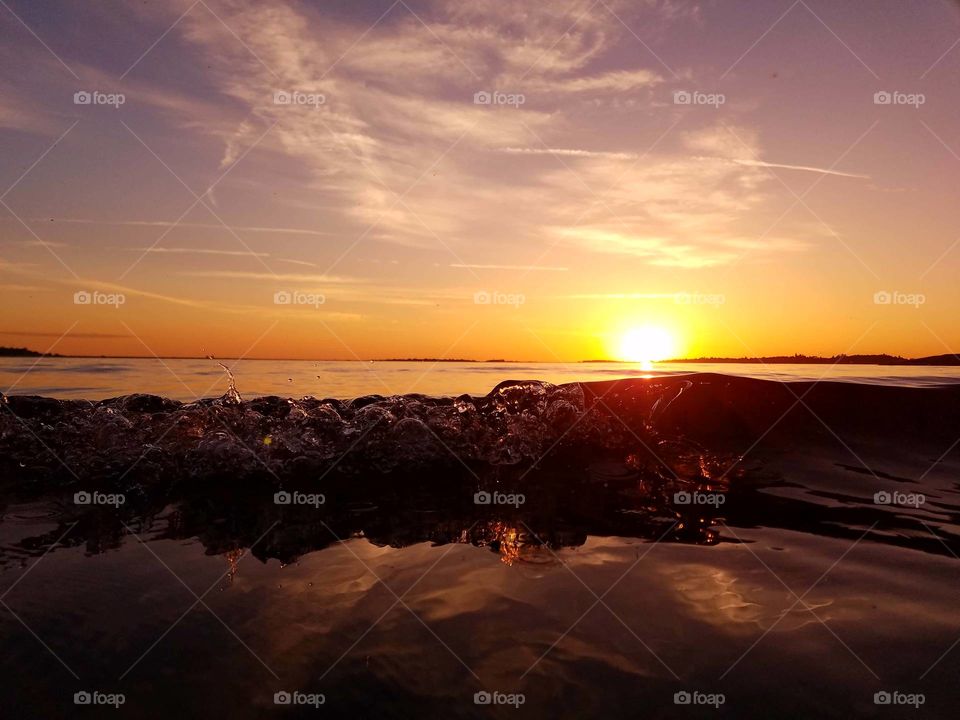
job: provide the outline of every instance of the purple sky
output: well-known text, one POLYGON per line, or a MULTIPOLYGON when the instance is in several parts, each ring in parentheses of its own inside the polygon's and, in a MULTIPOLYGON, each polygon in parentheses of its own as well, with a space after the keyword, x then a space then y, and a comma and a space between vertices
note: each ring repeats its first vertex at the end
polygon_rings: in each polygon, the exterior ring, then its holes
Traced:
POLYGON ((960 250, 956 190, 960 173, 960 7, 944 0, 555 2, 300 2, 276 0, 129 2, 0 1, 0 299, 5 309, 0 344, 82 353, 334 357, 438 356, 573 359, 614 355, 630 328, 654 326, 673 336, 677 354, 856 353, 939 354, 960 348, 960 250), (123 295, 122 306, 75 303, 76 292, 123 295), (276 302, 277 293, 324 302, 276 302))

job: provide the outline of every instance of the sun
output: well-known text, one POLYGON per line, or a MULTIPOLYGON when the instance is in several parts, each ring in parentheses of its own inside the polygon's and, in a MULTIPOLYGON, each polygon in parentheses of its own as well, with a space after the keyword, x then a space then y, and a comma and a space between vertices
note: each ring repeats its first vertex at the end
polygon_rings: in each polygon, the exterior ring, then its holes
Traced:
POLYGON ((622 336, 619 349, 620 359, 624 361, 647 364, 671 358, 676 352, 676 343, 674 337, 668 330, 657 326, 645 326, 631 329, 622 336))

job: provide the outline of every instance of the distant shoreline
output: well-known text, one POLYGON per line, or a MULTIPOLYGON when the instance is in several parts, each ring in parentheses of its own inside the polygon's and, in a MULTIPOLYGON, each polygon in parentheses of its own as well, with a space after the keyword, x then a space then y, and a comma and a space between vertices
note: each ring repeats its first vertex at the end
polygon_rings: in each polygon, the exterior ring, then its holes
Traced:
MULTIPOLYGON (((913 358, 882 354, 878 355, 841 355, 829 357, 798 355, 788 356, 743 357, 736 358, 716 357, 687 358, 658 361, 654 364, 815 364, 838 365, 913 366, 960 366, 960 355, 950 354, 913 358)), ((290 361, 309 362, 425 363, 518 364, 558 364, 554 361, 491 359, 481 360, 461 358, 427 358, 343 359, 265 358, 245 358, 252 360, 283 362, 290 361)), ((109 360, 142 359, 147 360, 205 360, 207 356, 93 355, 66 355, 51 353, 41 353, 25 348, 0 347, 0 358, 59 358, 109 360)), ((583 364, 604 363, 634 365, 639 363, 612 359, 577 360, 559 364, 583 364)), ((218 360, 237 360, 237 357, 217 356, 218 360)))
POLYGON ((738 364, 811 364, 901 366, 960 366, 960 355, 947 354, 917 358, 907 358, 882 354, 880 355, 841 355, 830 357, 808 356, 801 355, 760 357, 679 359, 662 361, 666 363, 685 363, 738 364))

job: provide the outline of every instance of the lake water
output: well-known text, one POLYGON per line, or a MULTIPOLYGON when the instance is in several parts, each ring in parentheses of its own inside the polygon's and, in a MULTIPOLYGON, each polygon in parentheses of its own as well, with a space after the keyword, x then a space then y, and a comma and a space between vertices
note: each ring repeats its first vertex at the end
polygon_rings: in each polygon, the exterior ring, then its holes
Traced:
MULTIPOLYGON (((534 379, 555 383, 575 382, 669 374, 711 372, 763 379, 798 381, 819 379, 905 386, 928 386, 960 382, 960 367, 899 367, 858 365, 666 364, 655 364, 650 368, 624 363, 471 363, 310 361, 228 360, 242 396, 272 395, 350 398, 368 394, 385 395, 415 393, 434 395, 485 394, 501 381, 534 379)), ((200 359, 154 359, 0 358, 0 388, 3 392, 75 399, 100 399, 139 392, 164 396, 184 401, 221 395, 228 389, 226 375, 215 361, 200 359)))
MULTIPOLYGON (((0 526, 0 634, 5 716, 21 718, 123 717, 550 718, 954 718, 960 699, 960 652, 950 650, 960 636, 957 458, 926 474, 920 485, 890 481, 890 487, 927 495, 925 507, 877 507, 874 478, 842 468, 852 462, 842 450, 806 449, 780 455, 764 465, 765 481, 728 499, 724 507, 681 516, 637 487, 637 480, 597 465, 578 479, 546 475, 521 508, 472 506, 455 477, 433 491, 366 488, 361 476, 352 492, 333 493, 320 508, 276 506, 269 495, 234 487, 207 487, 160 500, 131 500, 121 509, 76 507, 67 493, 27 501, 6 498, 0 526), (74 694, 123 694, 123 707, 76 708, 74 694), (924 696, 920 709, 877 705, 876 692, 924 696), (323 698, 320 708, 276 706, 278 692, 323 698), (477 692, 524 699, 521 707, 477 705, 477 692), (676 705, 679 692, 723 700, 719 707, 676 705)), ((930 468, 927 455, 857 447, 874 469, 916 479, 930 468)))
MULTIPOLYGON (((405 400, 340 402, 255 400, 182 406, 144 398, 94 407, 12 397, 0 404, 0 664, 3 717, 257 718, 272 717, 393 718, 955 718, 960 704, 960 451, 956 369, 845 367, 830 369, 832 381, 802 390, 803 407, 783 385, 702 376, 600 385, 595 392, 620 414, 652 386, 660 424, 648 428, 636 413, 606 425, 594 444, 573 451, 543 432, 571 417, 538 404, 544 389, 523 386, 484 402, 405 400), (445 450, 489 427, 485 448, 537 449, 510 464, 454 461, 445 450), (337 431, 362 462, 319 474, 300 463, 330 447, 323 429, 337 431), (418 455, 423 421, 445 434, 437 456, 418 455), (607 431, 622 434, 616 445, 604 445, 607 431), (298 486, 300 500, 277 497, 298 486)), ((537 377, 557 383, 652 374, 624 365, 243 362, 235 368, 241 394, 352 396, 368 393, 485 393, 505 378, 537 377)), ((45 359, 24 376, 33 361, 4 361, 3 380, 14 392, 90 399, 144 391, 186 399, 223 394, 224 374, 210 361, 156 361, 45 359)), ((667 366, 669 370, 777 373, 777 379, 818 379, 827 366, 667 366)), ((587 412, 578 428, 600 421, 587 412)))

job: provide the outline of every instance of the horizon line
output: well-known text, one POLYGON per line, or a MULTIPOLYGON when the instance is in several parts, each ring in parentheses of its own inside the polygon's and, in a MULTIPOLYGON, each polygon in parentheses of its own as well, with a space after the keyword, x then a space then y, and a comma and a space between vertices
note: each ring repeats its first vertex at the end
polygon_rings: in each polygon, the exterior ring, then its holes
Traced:
MULTIPOLYGON (((14 350, 27 350, 23 355, 0 355, 0 359, 20 357, 86 359, 98 359, 189 360, 249 360, 283 362, 408 362, 457 363, 554 364, 609 363, 635 365, 645 364, 694 363, 755 363, 767 360, 786 360, 795 359, 799 361, 821 360, 827 362, 847 357, 884 358, 912 362, 936 358, 953 357, 960 362, 960 354, 949 352, 936 355, 923 356, 911 358, 887 353, 871 353, 841 354, 829 356, 794 354, 790 355, 743 356, 737 357, 707 356, 644 361, 633 361, 608 358, 597 358, 573 360, 513 360, 501 358, 474 359, 468 358, 436 358, 432 357, 416 358, 322 358, 217 356, 213 355, 193 356, 171 355, 98 355, 42 353, 24 348, 2 348, 14 350)), ((850 364, 878 364, 867 362, 850 364)))

